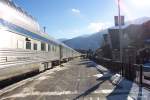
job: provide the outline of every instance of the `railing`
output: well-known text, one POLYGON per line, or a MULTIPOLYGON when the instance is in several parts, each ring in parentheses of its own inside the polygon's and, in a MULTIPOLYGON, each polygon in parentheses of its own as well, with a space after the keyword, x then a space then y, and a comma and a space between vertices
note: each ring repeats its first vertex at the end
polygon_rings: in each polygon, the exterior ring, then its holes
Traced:
MULTIPOLYGON (((114 61, 110 59, 99 58, 94 60, 96 61, 96 62, 102 65, 107 68, 112 72, 114 73, 118 73, 122 75, 124 77, 129 80, 137 83, 141 86, 143 86, 150 89, 150 83, 150 79, 149 81, 148 79, 149 83, 146 83, 145 78, 144 80, 145 74, 144 75, 145 71, 145 70, 143 65, 139 64, 132 64, 122 63, 119 61, 114 61)), ((149 74, 150 76, 150 71, 148 72, 149 74)), ((150 77, 149 75, 148 77, 150 77)))

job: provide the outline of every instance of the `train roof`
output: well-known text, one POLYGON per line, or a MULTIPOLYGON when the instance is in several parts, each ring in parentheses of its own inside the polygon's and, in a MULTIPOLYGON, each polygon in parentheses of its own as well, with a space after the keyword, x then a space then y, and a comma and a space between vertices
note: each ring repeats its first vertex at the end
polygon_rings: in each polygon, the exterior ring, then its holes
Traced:
POLYGON ((40 35, 48 39, 49 39, 57 44, 61 45, 72 50, 74 50, 74 49, 70 47, 56 39, 52 37, 47 33, 42 32, 38 35, 40 35))
POLYGON ((43 32, 42 32, 39 34, 37 35, 41 35, 41 36, 50 40, 54 43, 59 45, 63 45, 62 46, 75 51, 74 49, 70 47, 56 39, 52 37, 48 34, 43 32))
POLYGON ((0 0, 0 2, 2 2, 8 5, 9 6, 10 6, 15 9, 22 13, 23 14, 30 18, 34 21, 37 22, 37 20, 32 16, 20 7, 11 0, 0 0))

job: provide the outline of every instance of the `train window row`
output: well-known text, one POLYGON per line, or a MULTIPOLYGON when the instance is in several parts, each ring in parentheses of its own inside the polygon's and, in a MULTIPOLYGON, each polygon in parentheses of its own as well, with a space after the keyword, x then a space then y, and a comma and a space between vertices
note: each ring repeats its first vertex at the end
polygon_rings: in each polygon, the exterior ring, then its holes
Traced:
MULTIPOLYGON (((49 44, 42 42, 39 44, 37 43, 33 43, 33 50, 38 50, 40 49, 42 51, 48 51, 57 52, 59 50, 59 46, 53 43, 51 44, 49 44), (38 49, 38 45, 40 45, 40 48, 38 49)), ((32 43, 30 39, 26 38, 26 49, 31 50, 32 50, 32 43)))

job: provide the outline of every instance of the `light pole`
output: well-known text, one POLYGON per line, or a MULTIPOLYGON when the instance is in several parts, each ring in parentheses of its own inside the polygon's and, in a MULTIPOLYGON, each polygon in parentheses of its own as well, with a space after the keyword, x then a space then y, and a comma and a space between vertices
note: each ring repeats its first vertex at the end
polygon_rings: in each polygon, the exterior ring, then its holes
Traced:
POLYGON ((120 42, 120 62, 122 62, 122 32, 121 21, 120 8, 120 0, 118 0, 118 18, 119 26, 119 30, 120 42))

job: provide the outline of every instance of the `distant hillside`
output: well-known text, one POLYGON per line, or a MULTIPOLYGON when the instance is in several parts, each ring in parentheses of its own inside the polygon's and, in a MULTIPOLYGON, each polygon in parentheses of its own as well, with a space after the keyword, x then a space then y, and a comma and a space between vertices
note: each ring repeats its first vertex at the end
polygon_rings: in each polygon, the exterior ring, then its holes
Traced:
POLYGON ((101 46, 103 38, 102 39, 103 36, 102 35, 106 33, 107 33, 106 29, 105 31, 98 32, 91 35, 87 35, 81 36, 71 39, 64 41, 63 42, 67 45, 75 49, 79 49, 88 50, 90 49, 95 50, 101 46))
POLYGON ((142 24, 150 20, 150 17, 140 17, 142 18, 138 18, 131 21, 128 21, 127 24, 142 24))
MULTIPOLYGON (((81 49, 86 50, 90 49, 95 50, 100 47, 103 41, 103 34, 107 34, 107 30, 103 30, 105 31, 102 31, 95 33, 91 35, 87 35, 81 36, 71 39, 63 41, 65 44, 75 49, 81 49)), ((140 24, 144 24, 142 23, 146 22, 150 20, 150 17, 141 17, 143 18, 139 18, 131 21, 126 22, 124 26, 122 27, 126 27, 132 24, 138 25, 140 24)), ((112 28, 118 28, 114 26, 111 26, 113 27, 109 27, 112 28)))
POLYGON ((69 39, 64 38, 60 38, 62 39, 57 39, 61 42, 62 42, 69 39))

